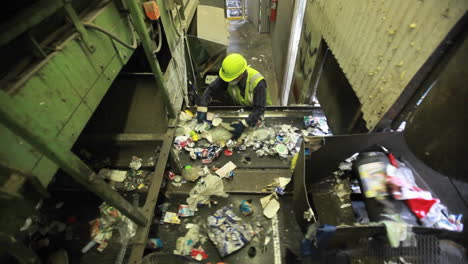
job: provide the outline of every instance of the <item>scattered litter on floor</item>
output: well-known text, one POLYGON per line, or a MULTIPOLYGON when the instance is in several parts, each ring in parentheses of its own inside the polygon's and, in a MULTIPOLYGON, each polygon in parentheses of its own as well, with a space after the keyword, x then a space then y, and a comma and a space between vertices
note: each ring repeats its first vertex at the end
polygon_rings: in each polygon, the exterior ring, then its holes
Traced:
POLYGON ((231 207, 223 207, 215 212, 213 215, 208 216, 207 220, 208 224, 207 232, 210 239, 216 246, 221 257, 224 257, 242 248, 251 240, 255 233, 249 223, 243 223, 241 218, 236 215, 231 207))
POLYGON ((91 228, 91 236, 92 240, 82 249, 82 253, 86 253, 90 249, 96 244, 99 244, 97 250, 101 252, 106 248, 113 233, 114 229, 119 229, 121 236, 124 235, 120 240, 124 239, 128 240, 133 237, 136 233, 136 225, 129 219, 125 216, 121 214, 119 210, 118 210, 112 206, 108 205, 104 202, 99 206, 100 213, 100 217, 90 222, 91 228))
POLYGON ((183 205, 179 205, 178 214, 178 216, 183 217, 189 217, 194 215, 195 213, 195 211, 191 209, 190 209, 188 205, 182 204, 183 205))
POLYGON ((208 258, 208 256, 204 249, 200 246, 196 248, 192 248, 191 255, 192 258, 198 261, 200 261, 204 260, 208 258))
POLYGON ((200 178, 197 183, 192 189, 189 194, 191 196, 187 199, 187 203, 191 209, 197 211, 197 204, 205 204, 209 203, 210 196, 215 195, 213 196, 227 197, 227 195, 224 191, 224 187, 222 179, 220 177, 212 175, 213 174, 209 174, 203 178, 200 178))
POLYGON ((254 210, 251 203, 253 201, 251 200, 244 200, 240 203, 239 208, 241 212, 242 213, 247 216, 247 215, 251 215, 254 211, 254 210))
POLYGON ((275 192, 280 195, 284 195, 284 191, 287 185, 291 180, 291 178, 289 177, 277 177, 279 178, 275 178, 275 181, 264 188, 263 191, 267 192, 267 191, 271 192, 275 192))
POLYGON ((130 166, 131 169, 135 170, 139 170, 141 168, 142 164, 142 159, 136 156, 132 156, 132 160, 129 166, 130 166))
POLYGON ((160 211, 164 213, 164 211, 165 213, 171 204, 169 203, 162 203, 164 204, 160 204, 158 207, 160 211))
POLYGON ((122 183, 118 183, 115 185, 117 189, 120 189, 126 191, 133 191, 138 189, 139 190, 143 191, 149 189, 150 177, 149 178, 150 172, 141 170, 136 170, 130 169, 132 170, 127 171, 127 176, 125 179, 122 183))
POLYGON ((229 161, 223 166, 217 170, 216 169, 216 174, 222 178, 232 178, 233 174, 233 170, 237 168, 237 166, 231 161, 229 161))
POLYGON ((163 247, 163 241, 161 239, 157 238, 148 238, 146 248, 153 249, 159 249, 163 247))
POLYGON ((184 180, 189 181, 196 181, 201 175, 201 166, 194 166, 189 165, 185 166, 182 172, 182 176, 184 180))
POLYGON ((200 226, 193 224, 184 237, 179 237, 176 242, 176 248, 173 252, 173 254, 178 255, 187 256, 191 255, 193 247, 202 240, 202 236, 200 233, 200 226))
POLYGON ((101 169, 98 174, 98 175, 104 179, 112 180, 113 181, 118 182, 122 182, 126 179, 127 175, 127 171, 118 170, 106 169, 101 169))
POLYGON ((345 203, 347 204, 343 204, 339 207, 342 209, 349 207, 351 207, 351 203, 345 203))
POLYGON ((272 193, 272 194, 262 198, 260 200, 263 210, 264 209, 263 213, 266 217, 271 219, 272 218, 274 217, 280 208, 280 203, 279 205, 278 197, 276 193, 272 193))
POLYGON ((321 116, 304 116, 304 124, 305 130, 302 131, 303 135, 306 136, 318 136, 329 135, 331 134, 328 126, 326 118, 321 116))
POLYGON ((168 212, 166 211, 164 215, 163 221, 164 223, 179 224, 181 223, 181 220, 179 218, 177 213, 172 212, 168 212))
POLYGON ((191 111, 187 110, 183 111, 181 111, 179 116, 179 120, 182 121, 187 121, 191 120, 194 116, 194 115, 191 111))
POLYGON ((411 230, 411 226, 410 226, 404 222, 398 219, 399 215, 396 215, 392 220, 388 220, 382 221, 386 229, 387 238, 389 243, 392 248, 397 248, 399 247, 401 242, 407 241, 409 244, 412 238, 413 234, 411 230))

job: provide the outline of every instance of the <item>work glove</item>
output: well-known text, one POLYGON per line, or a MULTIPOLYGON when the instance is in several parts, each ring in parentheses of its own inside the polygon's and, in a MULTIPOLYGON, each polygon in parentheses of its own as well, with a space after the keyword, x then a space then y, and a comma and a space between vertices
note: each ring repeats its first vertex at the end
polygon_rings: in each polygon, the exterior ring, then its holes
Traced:
POLYGON ((207 107, 199 106, 197 108, 197 121, 198 123, 202 123, 206 120, 207 116, 207 112, 208 108, 207 107))
POLYGON ((232 133, 233 136, 232 137, 233 140, 237 140, 242 134, 247 126, 245 120, 241 120, 243 121, 236 122, 232 124, 231 125, 232 129, 228 130, 232 133))

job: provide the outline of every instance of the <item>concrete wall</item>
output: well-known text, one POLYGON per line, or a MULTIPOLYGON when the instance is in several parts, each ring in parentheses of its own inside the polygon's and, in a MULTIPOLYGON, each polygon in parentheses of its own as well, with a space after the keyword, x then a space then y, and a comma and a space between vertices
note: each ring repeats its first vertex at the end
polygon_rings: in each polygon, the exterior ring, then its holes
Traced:
POLYGON ((278 1, 277 16, 276 22, 271 22, 270 29, 271 38, 273 54, 274 68, 277 78, 279 96, 281 95, 281 90, 286 62, 291 23, 294 5, 294 1, 287 1, 278 1))

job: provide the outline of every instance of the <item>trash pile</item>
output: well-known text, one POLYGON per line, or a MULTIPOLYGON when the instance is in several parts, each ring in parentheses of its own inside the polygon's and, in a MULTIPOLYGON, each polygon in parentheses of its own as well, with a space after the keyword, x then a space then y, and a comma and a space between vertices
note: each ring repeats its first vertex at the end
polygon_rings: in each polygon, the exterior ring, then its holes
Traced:
POLYGON ((204 164, 209 164, 221 155, 230 156, 237 151, 244 151, 250 148, 254 151, 258 157, 269 156, 278 156, 281 158, 292 158, 300 149, 303 136, 320 135, 329 135, 330 133, 325 117, 304 116, 304 130, 285 124, 266 127, 263 121, 257 127, 247 129, 237 141, 231 140, 232 134, 229 132, 230 124, 224 123, 222 119, 211 114, 207 122, 200 124, 192 118, 193 114, 189 114, 185 111, 181 113, 181 122, 176 131, 176 136, 174 142, 174 148, 178 151, 186 150, 193 160, 200 160, 204 164))
MULTIPOLYGON (((353 208, 356 214, 364 218, 369 217, 371 221, 378 221, 384 224, 387 228, 391 228, 390 232, 394 233, 401 229, 401 226, 421 226, 461 232, 463 229, 462 219, 463 215, 459 214, 449 214, 446 206, 429 191, 421 188, 417 184, 412 169, 406 164, 398 159, 389 151, 385 147, 379 146, 364 152, 354 154, 339 165, 339 170, 333 172, 337 178, 345 176, 348 174, 356 178, 350 180, 351 184, 351 193, 365 196, 366 201, 370 201, 381 205, 381 211, 367 215, 363 215, 362 210, 358 209, 353 203, 353 208), (400 203, 404 206, 395 206, 400 203)), ((392 237, 392 245, 399 246, 392 237)), ((402 236, 407 237, 407 232, 400 232, 402 236)))
POLYGON ((48 202, 44 202, 41 199, 35 207, 36 212, 27 218, 23 224, 19 229, 20 233, 17 238, 24 239, 24 245, 36 251, 44 249, 54 247, 54 241, 61 241, 65 243, 68 241, 79 239, 79 232, 76 230, 80 227, 76 216, 72 215, 69 215, 65 217, 61 216, 59 211, 62 211, 65 202, 60 202, 52 204, 48 202))
POLYGON ((223 257, 228 255, 242 248, 251 240, 255 233, 251 225, 247 223, 243 223, 241 218, 236 215, 231 207, 223 207, 207 218, 208 226, 207 232, 210 239, 216 246, 220 255, 223 257))
POLYGON ((214 195, 221 197, 225 197, 229 196, 224 192, 224 187, 222 179, 220 177, 208 174, 204 177, 199 179, 199 180, 189 193, 189 197, 187 199, 187 203, 190 209, 196 211, 199 204, 210 204, 210 196, 214 195))
POLYGON ((121 244, 127 243, 136 233, 136 225, 129 219, 126 216, 122 215, 120 211, 104 202, 99 207, 100 213, 100 217, 95 219, 90 222, 91 232, 91 236, 92 240, 82 249, 82 253, 85 253, 91 249, 94 245, 99 244, 97 250, 101 252, 106 248, 115 230, 119 230, 121 244))
POLYGON ((243 145, 238 147, 239 150, 244 150, 247 148, 252 148, 258 157, 266 156, 268 155, 273 156, 277 155, 282 158, 291 158, 299 151, 302 143, 302 137, 301 130, 290 125, 279 125, 268 128, 260 128, 252 131, 246 135, 243 145))
MULTIPOLYGON (((102 178, 110 181, 113 187, 119 190, 128 191, 134 191, 136 190, 145 191, 149 189, 150 179, 149 174, 150 176, 150 171, 141 170, 143 160, 137 156, 133 156, 131 161, 129 165, 130 169, 126 171, 122 170, 116 170, 104 168, 99 171, 98 175, 102 178)), ((150 162, 155 162, 150 160, 150 162)))
POLYGON ((323 116, 304 116, 304 126, 305 128, 306 129, 302 130, 304 138, 306 136, 320 136, 331 135, 330 129, 329 129, 326 118, 323 116))

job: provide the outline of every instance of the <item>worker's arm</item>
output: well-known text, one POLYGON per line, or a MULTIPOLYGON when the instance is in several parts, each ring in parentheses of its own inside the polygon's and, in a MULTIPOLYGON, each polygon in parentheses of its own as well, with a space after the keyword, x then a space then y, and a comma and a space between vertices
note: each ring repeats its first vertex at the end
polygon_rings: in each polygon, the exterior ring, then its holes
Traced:
POLYGON ((223 93, 226 91, 228 87, 228 83, 223 81, 219 76, 212 83, 208 85, 200 99, 198 103, 198 106, 207 107, 211 101, 212 94, 223 93))
POLYGON ((248 126, 253 127, 257 124, 258 120, 263 116, 265 110, 267 93, 267 89, 265 80, 261 80, 257 85, 254 91, 253 102, 253 109, 250 115, 245 120, 248 125, 248 126))
POLYGON ((197 120, 200 124, 201 123, 206 119, 208 108, 209 103, 211 102, 211 98, 213 94, 222 93, 224 93, 228 86, 228 83, 225 82, 218 76, 212 83, 208 85, 203 94, 199 99, 197 105, 197 120))
POLYGON ((253 109, 250 115, 244 120, 231 124, 232 129, 230 130, 233 135, 232 139, 237 140, 241 136, 247 126, 253 127, 257 124, 258 120, 263 116, 265 110, 267 93, 266 92, 266 84, 265 80, 261 80, 257 85, 254 91, 253 102, 253 109))

